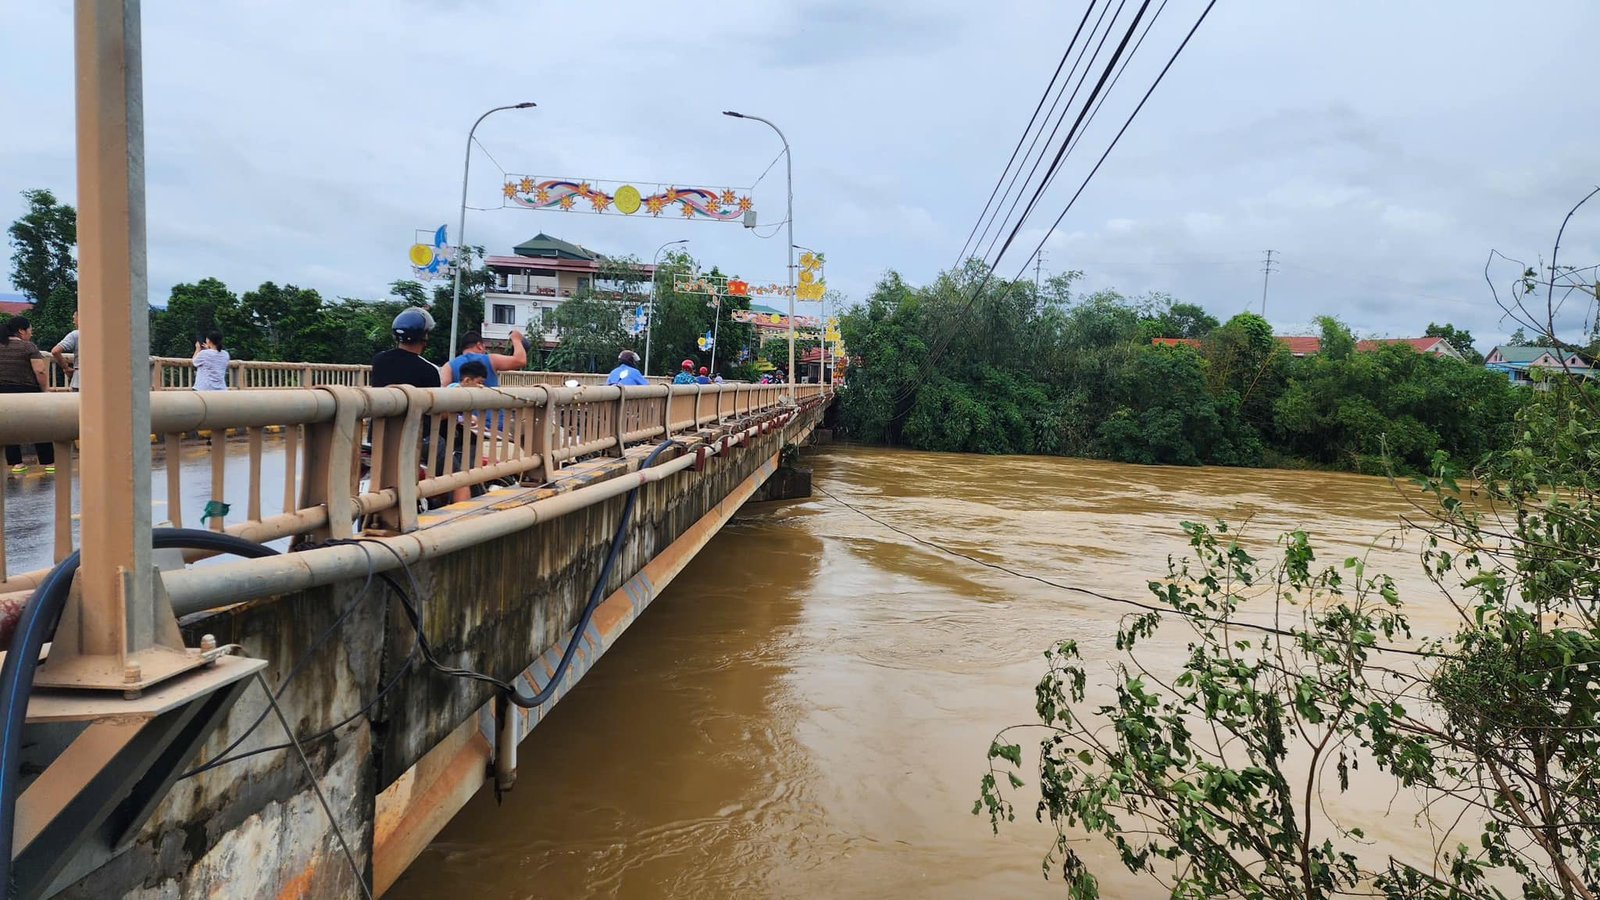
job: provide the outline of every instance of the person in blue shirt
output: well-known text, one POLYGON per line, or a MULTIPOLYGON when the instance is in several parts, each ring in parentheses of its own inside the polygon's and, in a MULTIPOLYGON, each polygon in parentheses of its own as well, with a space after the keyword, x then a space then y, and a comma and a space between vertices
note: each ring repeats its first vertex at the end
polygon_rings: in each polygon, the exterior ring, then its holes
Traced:
POLYGON ((686 359, 681 362, 681 369, 674 378, 674 385, 691 384, 697 383, 693 372, 694 364, 692 360, 686 359))
MULTIPOLYGON (((461 381, 463 366, 470 362, 482 363, 488 374, 482 385, 490 388, 499 386, 498 372, 524 369, 527 363, 525 339, 521 330, 513 330, 510 335, 510 342, 515 351, 510 354, 490 354, 480 331, 467 331, 459 341, 460 354, 440 367, 441 383, 447 385, 461 381)), ((503 429, 505 421, 504 410, 496 414, 495 427, 503 429)))
POLYGON ((711 380, 709 376, 709 369, 703 366, 699 368, 698 376, 695 379, 696 383, 701 384, 712 384, 711 380))
POLYGON ((625 349, 619 354, 618 365, 608 374, 606 385, 645 385, 649 382, 636 367, 638 362, 638 357, 633 351, 625 349))
POLYGON ((447 385, 460 381, 460 367, 469 360, 483 363, 488 373, 484 386, 499 387, 498 371, 521 370, 527 363, 525 340, 521 330, 513 330, 509 339, 514 352, 507 354, 490 354, 479 331, 469 331, 462 336, 459 343, 459 354, 441 367, 441 383, 447 385))

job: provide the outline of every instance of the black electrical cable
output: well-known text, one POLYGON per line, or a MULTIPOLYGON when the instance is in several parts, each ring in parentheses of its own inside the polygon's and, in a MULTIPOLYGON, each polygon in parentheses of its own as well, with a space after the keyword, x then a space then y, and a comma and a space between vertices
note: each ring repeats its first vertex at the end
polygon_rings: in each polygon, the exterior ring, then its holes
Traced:
MULTIPOLYGON (((1169 58, 1155 79, 1079 187, 1077 191, 1062 210, 1019 271, 1017 278, 1036 255, 1076 202, 1117 144, 1163 80, 1215 5, 1216 0, 1210 0, 1182 41, 1169 58)), ((891 404, 896 406, 913 396, 927 379, 957 329, 953 326, 928 353, 918 374, 910 386, 898 391, 891 404)), ((961 313, 972 306, 992 275, 992 269, 962 305, 961 313)), ((1006 294, 1015 287, 1016 278, 1007 285, 1006 294)), ((1013 239, 1023 223, 1019 222, 1012 235, 1013 239)))
MULTIPOLYGON (((982 279, 957 312, 957 320, 935 343, 926 355, 918 376, 910 387, 901 390, 890 404, 896 406, 912 395, 931 373, 934 366, 960 327, 959 317, 969 309, 993 277, 994 272, 1016 238, 1070 151, 1077 144, 1073 136, 1078 134, 1091 110, 1113 75, 1120 72, 1118 65, 1134 36, 1152 0, 1143 0, 1088 96, 1046 171, 1044 178, 1034 191, 1021 215, 1015 222, 992 261, 987 257, 1000 237, 1000 231, 995 235, 984 255, 986 266, 982 279)), ((1057 123, 1056 130, 1071 110, 1069 105, 1057 123)), ((1007 219, 1021 197, 1020 192, 1007 213, 1007 219)), ((1115 21, 1101 40, 1101 45, 1114 29, 1115 21)), ((1101 46, 1097 46, 1090 64, 1098 57, 1101 46)), ((1087 67, 1083 73, 1086 80, 1089 71, 1087 67)), ((1052 140, 1057 131, 1052 130, 1052 140)), ((1033 174, 1030 170, 1029 181, 1033 174)))
MULTIPOLYGON (((1007 175, 1011 174, 1014 183, 1015 174, 1010 171, 1030 133, 1034 133, 1034 124, 1039 121, 1039 115, 1057 80, 1071 55, 1085 24, 1099 0, 1092 0, 1087 5, 1084 13, 1056 69, 1041 96, 1032 115, 1012 152, 1011 156, 999 176, 989 198, 975 223, 952 268, 959 267, 964 260, 968 251, 985 220, 989 216, 990 210, 999 194, 1002 184, 1006 183, 1007 175)), ((1034 143, 1043 132, 1042 122, 1034 139, 1034 143)), ((1051 112, 1045 114, 1046 121, 1053 113, 1055 107, 1053 103, 1051 112)), ((1030 144, 1028 154, 1031 155, 1033 144, 1030 144)))
MULTIPOLYGON (((525 694, 523 685, 519 682, 507 696, 509 700, 520 707, 529 709, 538 707, 550 699, 560 685, 593 614, 600 604, 612 569, 626 541, 627 531, 638 494, 636 486, 629 493, 608 553, 586 605, 555 671, 542 689, 531 694, 525 694)), ((641 471, 650 467, 663 451, 675 446, 683 446, 676 441, 669 440, 655 447, 639 467, 641 471)))
MULTIPOLYGON (((11 867, 16 807, 19 790, 21 733, 26 719, 27 701, 44 643, 57 627, 82 557, 76 550, 52 569, 34 593, 19 618, 0 673, 0 883, 9 897, 11 893, 11 867)), ((153 549, 186 549, 209 550, 251 558, 279 555, 277 550, 231 535, 199 529, 157 528, 152 530, 153 549)))
MULTIPOLYGON (((543 689, 528 695, 520 683, 508 682, 478 671, 449 665, 440 660, 424 631, 421 605, 423 594, 408 562, 394 548, 383 542, 359 539, 331 541, 327 543, 363 545, 372 543, 394 555, 410 585, 409 591, 387 572, 376 576, 395 593, 414 631, 413 648, 397 671, 366 704, 336 724, 299 740, 301 744, 312 744, 337 732, 374 708, 398 683, 418 654, 429 667, 446 676, 478 680, 494 686, 523 708, 533 708, 546 703, 569 668, 583 633, 604 595, 604 589, 623 546, 638 491, 636 487, 630 492, 606 559, 571 639, 555 672, 543 689)), ((274 744, 235 754, 229 755, 262 721, 262 717, 217 757, 185 774, 185 778, 255 755, 293 748, 291 743, 274 744)), ((683 445, 677 441, 667 441, 654 448, 641 465, 640 470, 649 468, 666 449, 683 445)), ((309 651, 278 687, 279 696, 310 655, 309 651)), ((324 638, 360 601, 360 597, 324 634, 324 638)))
MULTIPOLYGON (((281 698, 295 678, 301 673, 323 644, 340 628, 371 594, 371 587, 376 575, 370 552, 362 548, 367 558, 367 574, 361 592, 311 644, 294 663, 273 693, 274 697, 281 698)), ((229 756, 262 725, 272 710, 269 704, 239 736, 212 759, 182 774, 179 780, 189 778, 238 759, 271 749, 290 748, 292 744, 284 744, 279 747, 264 748, 235 756, 229 756)), ((378 696, 355 715, 304 741, 310 742, 338 730, 375 705, 385 691, 380 691, 378 696)), ((359 540, 336 539, 312 546, 329 546, 347 544, 362 544, 359 540)), ((415 641, 400 670, 404 672, 416 655, 417 647, 415 641)))

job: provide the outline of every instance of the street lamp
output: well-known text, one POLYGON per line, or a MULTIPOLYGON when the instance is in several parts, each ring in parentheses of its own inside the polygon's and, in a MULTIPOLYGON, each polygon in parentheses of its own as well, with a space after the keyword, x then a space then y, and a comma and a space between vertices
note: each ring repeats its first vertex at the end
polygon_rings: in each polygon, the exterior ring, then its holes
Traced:
POLYGON ((644 374, 648 377, 651 344, 653 339, 654 319, 655 312, 654 303, 657 287, 657 281, 656 277, 661 254, 667 246, 680 245, 688 243, 690 239, 682 239, 665 243, 656 251, 652 265, 652 289, 649 302, 649 309, 646 351, 644 359, 644 374))
POLYGON ((459 307, 461 284, 461 274, 466 248, 464 237, 464 229, 471 151, 471 147, 476 129, 483 120, 495 112, 511 109, 527 109, 537 106, 532 102, 523 102, 511 105, 495 107, 485 112, 477 119, 470 130, 466 145, 460 214, 456 239, 457 253, 455 268, 450 336, 447 356, 453 356, 457 351, 459 307))
MULTIPOLYGON (((827 342, 828 322, 825 293, 820 302, 821 313, 819 331, 819 384, 826 385, 831 384, 827 376, 827 369, 829 358, 829 354, 827 342)), ((811 248, 795 244, 794 249, 810 252, 815 255, 819 252, 811 248)))
POLYGON ((757 121, 767 125, 777 133, 783 143, 786 163, 787 197, 787 236, 788 252, 789 350, 788 373, 790 399, 794 400, 796 396, 794 384, 795 374, 795 332, 794 328, 795 306, 795 267, 794 262, 792 156, 789 145, 782 131, 772 122, 762 117, 731 111, 723 111, 726 116, 757 121))

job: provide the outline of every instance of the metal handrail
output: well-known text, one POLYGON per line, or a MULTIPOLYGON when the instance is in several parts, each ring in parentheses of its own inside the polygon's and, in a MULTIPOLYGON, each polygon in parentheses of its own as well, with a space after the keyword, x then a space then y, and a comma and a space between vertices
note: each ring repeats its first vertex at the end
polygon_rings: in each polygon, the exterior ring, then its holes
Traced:
MULTIPOLYGON (((571 462, 593 455, 623 456, 628 449, 789 406, 788 385, 661 385, 629 387, 545 385, 434 389, 321 385, 312 390, 156 391, 151 396, 151 437, 160 450, 154 465, 169 523, 178 527, 207 508, 203 526, 262 542, 303 534, 322 539, 351 537, 360 526, 386 533, 408 533, 421 527, 419 508, 460 488, 503 482, 546 484, 571 462), (210 463, 209 496, 184 496, 183 462, 203 453, 210 463), (265 479, 267 458, 278 457, 283 475, 280 498, 265 479), (243 438, 246 460, 228 460, 228 436, 243 438), (362 478, 364 445, 370 448, 367 479, 362 478)), ((54 559, 59 562, 76 548, 72 513, 80 396, 69 391, 7 396, 0 422, 0 444, 55 444, 54 559)), ((3 512, 0 508, 0 595, 32 589, 48 571, 7 572, 3 512)), ((798 385, 801 399, 822 396, 821 385, 798 385)))
MULTIPOLYGON (((370 385, 370 365, 231 360, 228 367, 228 385, 230 390, 249 390, 315 387, 329 385, 358 387, 370 385)), ((193 390, 196 370, 191 359, 178 357, 151 357, 151 386, 158 391, 193 390)), ((607 373, 584 373, 513 370, 498 373, 501 383, 506 386, 549 384, 560 385, 575 380, 581 385, 604 385, 607 373)), ((51 356, 48 361, 50 391, 65 392, 70 390, 68 377, 51 356)), ((668 384, 672 379, 653 375, 648 380, 653 384, 668 384)), ((69 361, 74 361, 74 354, 62 354, 69 361)))

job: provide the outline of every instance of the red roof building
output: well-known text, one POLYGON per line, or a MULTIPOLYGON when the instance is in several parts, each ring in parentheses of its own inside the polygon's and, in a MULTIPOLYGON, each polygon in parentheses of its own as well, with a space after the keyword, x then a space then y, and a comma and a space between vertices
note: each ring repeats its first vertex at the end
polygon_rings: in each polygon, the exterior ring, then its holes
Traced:
MULTIPOLYGON (((1406 344, 1419 352, 1462 360, 1461 354, 1442 337, 1423 337, 1419 338, 1384 338, 1358 341, 1356 346, 1357 352, 1371 352, 1389 344, 1406 344)), ((1319 336, 1276 336, 1277 340, 1296 358, 1318 353, 1321 349, 1319 336)), ((1177 338, 1153 338, 1152 344, 1160 346, 1184 346, 1199 347, 1201 342, 1197 339, 1177 338)))

